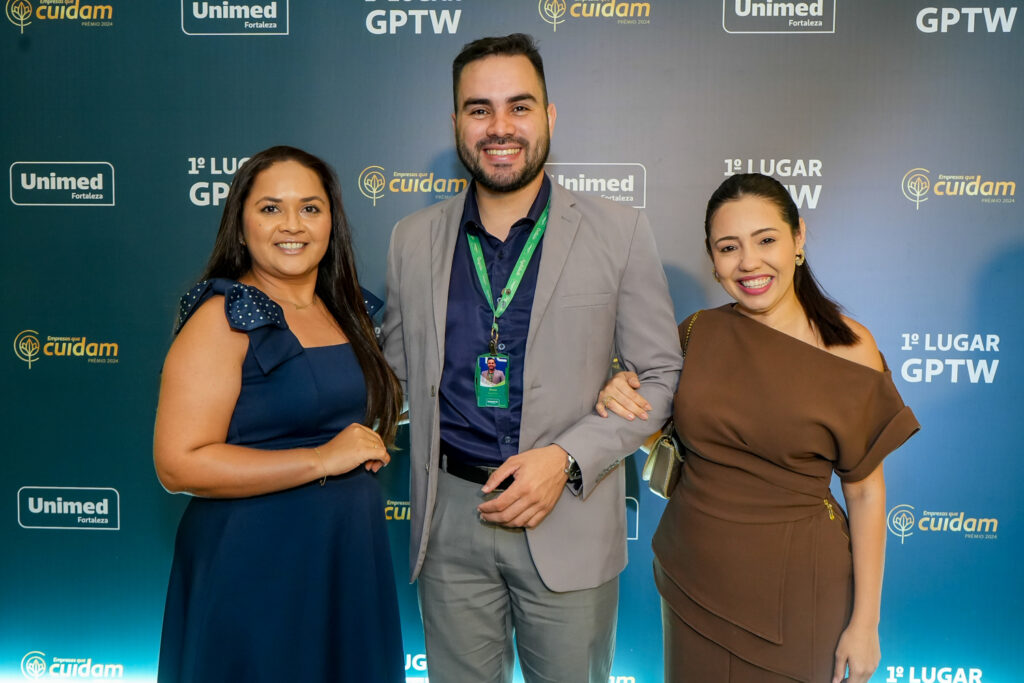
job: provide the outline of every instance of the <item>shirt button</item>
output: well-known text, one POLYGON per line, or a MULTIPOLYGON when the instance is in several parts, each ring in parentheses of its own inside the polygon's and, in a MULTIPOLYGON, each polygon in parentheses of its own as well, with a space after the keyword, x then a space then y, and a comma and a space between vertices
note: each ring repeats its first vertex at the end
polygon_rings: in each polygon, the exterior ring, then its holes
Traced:
POLYGON ((504 259, 505 257, 505 251, 506 250, 502 249, 498 251, 497 255, 498 259, 504 259))
POLYGON ((504 343, 499 343, 496 347, 500 350, 505 350, 506 346, 504 343))
POLYGON ((512 437, 507 435, 502 438, 503 443, 508 444, 512 444, 512 437))

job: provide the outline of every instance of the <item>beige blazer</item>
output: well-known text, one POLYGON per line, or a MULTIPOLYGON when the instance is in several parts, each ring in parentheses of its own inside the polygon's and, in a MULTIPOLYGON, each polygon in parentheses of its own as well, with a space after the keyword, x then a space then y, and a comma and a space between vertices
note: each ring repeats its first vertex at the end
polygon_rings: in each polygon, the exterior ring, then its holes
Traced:
MULTIPOLYGON (((663 270, 645 214, 599 198, 574 194, 552 182, 551 206, 527 336, 520 451, 557 443, 577 460, 584 478, 579 497, 566 489, 548 518, 526 533, 531 553, 542 581, 553 591, 565 591, 595 587, 617 575, 626 565, 625 476, 619 464, 668 418, 682 363, 674 314, 663 270), (630 422, 614 416, 603 419, 593 410, 596 399, 608 376, 610 361, 617 355, 643 382, 642 393, 653 407, 649 421, 630 422)), ((443 365, 448 293, 453 254, 466 192, 419 211, 396 223, 389 248, 387 272, 387 304, 383 327, 385 355, 404 386, 410 413, 411 500, 410 579, 416 579, 425 557, 437 488, 439 449, 438 389, 443 365)))

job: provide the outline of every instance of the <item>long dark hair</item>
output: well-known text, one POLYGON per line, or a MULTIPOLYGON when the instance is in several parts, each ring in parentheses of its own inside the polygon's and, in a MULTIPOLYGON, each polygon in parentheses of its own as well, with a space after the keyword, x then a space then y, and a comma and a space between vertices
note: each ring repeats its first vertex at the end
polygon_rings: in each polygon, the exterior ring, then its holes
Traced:
POLYGON ((402 403, 401 389, 398 381, 377 345, 372 322, 367 312, 357 276, 350 229, 342 204, 340 184, 334 170, 321 159, 302 150, 287 146, 275 146, 253 155, 240 168, 235 176, 225 202, 224 209, 214 247, 202 279, 221 278, 238 279, 250 271, 252 264, 248 248, 242 244, 243 230, 243 208, 256 178, 261 172, 278 162, 294 161, 317 173, 329 198, 331 217, 331 234, 326 252, 318 266, 315 291, 350 342, 364 375, 368 399, 366 417, 366 425, 378 424, 376 430, 387 444, 392 444, 402 403))
MULTIPOLYGON (((791 196, 782 184, 773 178, 759 173, 735 174, 725 180, 714 192, 708 202, 705 219, 705 244, 708 254, 711 255, 710 236, 711 223, 715 214, 724 203, 740 199, 745 196, 755 196, 766 200, 776 205, 795 238, 799 231, 799 212, 791 196)), ((840 305, 825 294, 815 278, 805 257, 804 263, 796 267, 794 277, 794 290, 807 318, 817 327, 825 346, 847 346, 855 344, 859 338, 843 319, 840 305)))

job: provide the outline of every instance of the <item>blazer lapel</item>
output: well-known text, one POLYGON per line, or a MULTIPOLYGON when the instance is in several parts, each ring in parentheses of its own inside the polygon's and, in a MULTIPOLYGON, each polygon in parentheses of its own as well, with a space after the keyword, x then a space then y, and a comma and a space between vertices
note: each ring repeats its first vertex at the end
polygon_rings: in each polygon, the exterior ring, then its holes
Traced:
POLYGON ((440 213, 431 224, 431 275, 434 321, 437 344, 438 367, 442 369, 444 351, 449 287, 455 244, 459 231, 459 223, 463 210, 466 192, 464 191, 445 204, 440 213))
POLYGON ((529 357, 536 331, 543 318, 561 274, 580 223, 581 215, 573 206, 575 202, 571 194, 552 180, 551 191, 551 205, 548 225, 544 235, 541 259, 531 312, 525 355, 529 357))

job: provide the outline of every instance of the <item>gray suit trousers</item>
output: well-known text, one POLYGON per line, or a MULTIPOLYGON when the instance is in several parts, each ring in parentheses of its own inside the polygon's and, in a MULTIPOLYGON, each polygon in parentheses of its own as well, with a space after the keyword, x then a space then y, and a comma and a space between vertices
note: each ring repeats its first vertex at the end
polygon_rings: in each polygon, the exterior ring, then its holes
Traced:
POLYGON ((475 507, 485 500, 479 486, 440 471, 436 505, 430 529, 431 540, 418 581, 420 604, 426 638, 427 669, 431 683, 510 683, 514 663, 513 636, 526 683, 607 683, 612 665, 618 601, 618 577, 591 589, 562 592, 550 591, 539 578, 523 529, 510 529, 481 521, 475 507))

